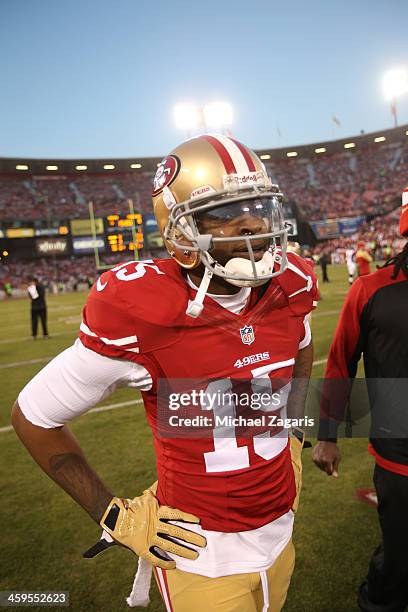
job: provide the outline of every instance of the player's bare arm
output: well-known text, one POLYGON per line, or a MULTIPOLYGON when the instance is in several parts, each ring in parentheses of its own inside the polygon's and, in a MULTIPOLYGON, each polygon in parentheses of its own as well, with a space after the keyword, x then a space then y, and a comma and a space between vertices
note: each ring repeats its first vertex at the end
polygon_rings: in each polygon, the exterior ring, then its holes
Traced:
POLYGON ((293 373, 293 378, 291 390, 288 400, 287 407, 287 416, 291 419, 299 419, 304 417, 305 405, 309 381, 313 365, 313 341, 312 341, 304 348, 299 350, 294 366, 293 373))
POLYGON ((67 426, 47 429, 34 425, 27 420, 16 401, 12 410, 12 424, 18 436, 39 466, 62 488, 98 523, 101 518, 113 495, 93 469, 89 465, 82 450, 74 436, 67 426))
POLYGON ((166 523, 168 519, 177 520, 192 524, 199 523, 199 517, 164 506, 160 507, 152 489, 145 491, 142 496, 130 499, 115 497, 88 463, 82 450, 74 436, 67 426, 47 429, 32 424, 24 416, 16 401, 12 410, 12 424, 17 434, 38 465, 62 488, 98 523, 111 535, 116 542, 128 548, 154 565, 167 569, 174 569, 175 563, 157 550, 152 551, 152 546, 191 559, 196 559, 199 554, 188 546, 175 543, 165 537, 176 537, 183 542, 203 548, 206 544, 206 539, 202 536, 183 528, 166 523))

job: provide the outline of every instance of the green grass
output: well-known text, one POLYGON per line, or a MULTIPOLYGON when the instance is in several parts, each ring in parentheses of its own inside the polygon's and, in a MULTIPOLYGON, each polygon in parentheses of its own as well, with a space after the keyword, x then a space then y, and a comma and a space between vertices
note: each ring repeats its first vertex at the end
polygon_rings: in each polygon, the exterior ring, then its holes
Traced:
MULTIPOLYGON (((90 561, 81 560, 81 553, 99 537, 99 529, 74 502, 42 473, 19 442, 13 431, 0 431, 0 491, 1 495, 0 590, 70 590, 72 610, 98 612, 126 610, 125 598, 131 587, 137 560, 128 551, 118 548, 90 561)), ((304 483, 300 508, 297 516, 294 539, 297 551, 297 563, 284 612, 350 612, 357 610, 355 592, 366 570, 370 554, 379 538, 375 509, 356 500, 355 489, 371 486, 372 463, 365 440, 348 440, 341 443, 343 459, 338 480, 330 479, 312 465, 310 450, 304 450, 304 483)), ((155 479, 154 454, 150 433, 140 403, 112 411, 86 415, 71 424, 91 463, 110 487, 119 495, 135 496, 155 479)), ((30 340, 29 300, 12 300, 0 303, 0 366, 40 358, 44 362, 1 368, 0 429, 8 426, 11 405, 22 387, 49 359, 71 344, 76 336, 85 293, 48 297, 50 340, 30 340)), ((328 271, 333 282, 321 286, 323 299, 312 319, 316 362, 325 359, 347 288, 347 276, 345 268, 332 268, 328 271)), ((120 390, 102 403, 107 404, 136 398, 134 391, 120 390)), ((157 589, 152 586, 150 611, 164 611, 157 589)), ((322 377, 325 365, 315 365, 313 376, 322 377)))

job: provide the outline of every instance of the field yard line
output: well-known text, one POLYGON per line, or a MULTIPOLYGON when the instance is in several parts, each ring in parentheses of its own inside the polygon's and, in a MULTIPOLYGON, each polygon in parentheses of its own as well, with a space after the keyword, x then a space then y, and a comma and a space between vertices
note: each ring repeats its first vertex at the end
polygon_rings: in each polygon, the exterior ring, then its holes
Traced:
POLYGON ((312 313, 312 317, 313 319, 317 317, 326 316, 332 315, 339 314, 339 309, 335 310, 321 311, 314 312, 312 313))
POLYGON ((53 357, 52 356, 50 357, 46 357, 33 359, 24 361, 16 362, 5 364, 0 364, 0 369, 4 369, 9 368, 39 363, 46 362, 50 361, 53 357))
POLYGON ((61 305, 59 306, 54 306, 48 307, 48 312, 59 312, 71 310, 76 310, 78 306, 74 305, 61 305))
MULTIPOLYGON (((0 344, 17 343, 29 341, 33 341, 31 336, 24 336, 26 337, 17 338, 17 340, 14 336, 14 338, 2 339, 0 340, 0 344)), ((52 333, 51 338, 54 338, 59 336, 68 335, 73 333, 73 331, 67 331, 69 330, 62 332, 52 333)), ((43 338, 39 337, 39 341, 43 338)))
POLYGON ((327 358, 322 359, 318 360, 317 360, 313 362, 313 366, 321 365, 322 364, 327 362, 327 358))
MULTIPOLYGON (((105 412, 106 411, 117 409, 135 404, 139 404, 143 403, 143 399, 138 399, 122 402, 116 403, 103 406, 91 409, 85 414, 105 412)), ((13 426, 6 426, 0 428, 0 433, 8 432, 13 430, 13 426)))
MULTIPOLYGON (((4 369, 39 363, 46 362, 50 361, 55 356, 48 356, 50 357, 45 357, 28 360, 18 362, 14 362, 5 364, 0 364, 0 369, 4 369)), ((320 365, 326 362, 327 358, 319 360, 313 362, 313 366, 320 365)))
POLYGON ((143 399, 136 399, 138 400, 133 400, 112 404, 103 406, 91 409, 86 414, 103 412, 105 411, 112 410, 130 405, 143 403, 143 399))

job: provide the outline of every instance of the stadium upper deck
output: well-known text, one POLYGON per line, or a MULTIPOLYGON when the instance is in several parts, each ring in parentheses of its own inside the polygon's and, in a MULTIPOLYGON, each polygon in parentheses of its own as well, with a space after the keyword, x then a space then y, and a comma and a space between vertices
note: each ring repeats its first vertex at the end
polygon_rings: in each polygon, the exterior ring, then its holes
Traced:
MULTIPOLYGON (((300 214, 309 220, 327 219, 331 217, 384 214, 398 205, 401 191, 408 182, 408 124, 394 129, 345 139, 296 147, 258 151, 273 179, 279 183, 287 199, 296 202, 300 214)), ((53 218, 67 219, 88 216, 88 201, 92 200, 97 214, 127 211, 127 198, 133 199, 135 208, 145 212, 151 211, 150 191, 152 175, 161 158, 85 160, 14 159, 4 158, 0 160, 0 221, 31 220, 53 218)))

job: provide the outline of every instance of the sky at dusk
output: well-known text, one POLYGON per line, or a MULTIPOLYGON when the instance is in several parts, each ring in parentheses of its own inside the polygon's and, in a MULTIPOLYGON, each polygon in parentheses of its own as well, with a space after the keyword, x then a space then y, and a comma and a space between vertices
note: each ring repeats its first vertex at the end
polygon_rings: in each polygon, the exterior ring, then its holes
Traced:
MULTIPOLYGON (((65 2, 46 0, 1 0, 0 9, 0 157, 76 158, 158 156, 166 154, 187 135, 175 126, 173 112, 176 103, 193 101, 200 106, 218 100, 230 102, 234 113, 232 131, 235 137, 254 148, 289 146, 345 137, 392 127, 393 120, 382 90, 382 77, 392 67, 408 67, 408 2, 404 0, 348 0, 279 2, 262 0, 243 1, 211 0, 200 2, 181 0, 151 2, 143 0, 72 0, 65 2), (340 121, 340 127, 332 121, 333 114, 340 121)), ((398 100, 398 120, 400 124, 408 123, 408 98, 398 100)))

